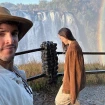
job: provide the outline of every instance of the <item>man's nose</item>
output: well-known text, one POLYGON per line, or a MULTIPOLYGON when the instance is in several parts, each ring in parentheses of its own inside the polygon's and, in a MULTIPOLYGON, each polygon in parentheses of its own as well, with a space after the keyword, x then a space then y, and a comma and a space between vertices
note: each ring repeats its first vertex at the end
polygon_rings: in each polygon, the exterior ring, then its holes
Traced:
POLYGON ((14 43, 14 38, 11 33, 8 33, 7 37, 6 38, 7 43, 11 44, 14 43))

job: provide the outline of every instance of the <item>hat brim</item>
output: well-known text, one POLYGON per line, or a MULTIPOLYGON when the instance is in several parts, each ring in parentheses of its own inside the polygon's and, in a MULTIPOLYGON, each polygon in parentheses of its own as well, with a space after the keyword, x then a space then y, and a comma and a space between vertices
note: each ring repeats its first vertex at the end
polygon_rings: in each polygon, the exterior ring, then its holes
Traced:
POLYGON ((31 21, 25 18, 20 17, 16 16, 13 16, 9 15, 11 16, 5 15, 0 15, 0 22, 5 21, 10 21, 19 22, 20 25, 19 26, 20 31, 19 36, 19 42, 28 31, 32 26, 33 24, 31 21))

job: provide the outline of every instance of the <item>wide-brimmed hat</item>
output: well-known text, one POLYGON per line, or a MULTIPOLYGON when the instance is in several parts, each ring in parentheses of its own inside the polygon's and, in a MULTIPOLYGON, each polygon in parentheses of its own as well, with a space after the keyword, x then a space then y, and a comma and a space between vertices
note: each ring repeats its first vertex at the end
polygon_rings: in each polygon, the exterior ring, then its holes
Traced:
POLYGON ((9 21, 18 22, 19 24, 19 30, 20 28, 19 32, 20 30, 19 35, 19 42, 23 37, 28 31, 32 26, 33 24, 31 21, 25 18, 20 17, 11 15, 10 11, 6 8, 4 7, 0 7, 0 22, 9 21))

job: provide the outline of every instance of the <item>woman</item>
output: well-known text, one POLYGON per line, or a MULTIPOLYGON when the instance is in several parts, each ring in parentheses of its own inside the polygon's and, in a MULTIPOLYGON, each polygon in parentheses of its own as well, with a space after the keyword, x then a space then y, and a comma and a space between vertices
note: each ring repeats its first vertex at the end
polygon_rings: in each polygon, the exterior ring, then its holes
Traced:
POLYGON ((71 32, 68 28, 63 28, 59 30, 58 34, 60 39, 61 39, 63 48, 66 52, 65 62, 64 67, 64 74, 62 86, 61 86, 57 95, 55 99, 55 104, 58 105, 80 105, 78 101, 76 100, 80 91, 85 87, 85 83, 86 79, 85 75, 84 60, 82 50, 75 38, 73 36, 71 32))

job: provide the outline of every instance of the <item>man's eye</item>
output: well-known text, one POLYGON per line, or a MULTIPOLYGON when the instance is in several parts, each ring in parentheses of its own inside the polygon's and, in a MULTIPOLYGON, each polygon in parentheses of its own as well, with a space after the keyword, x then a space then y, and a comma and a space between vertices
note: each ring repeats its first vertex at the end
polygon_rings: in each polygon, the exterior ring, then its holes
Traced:
POLYGON ((6 33, 0 32, 0 36, 4 36, 5 34, 6 33))
POLYGON ((14 36, 18 36, 19 32, 13 32, 12 35, 14 36))

